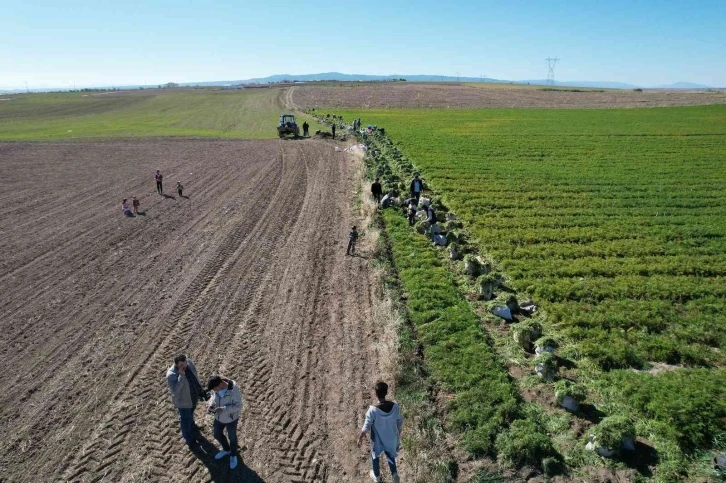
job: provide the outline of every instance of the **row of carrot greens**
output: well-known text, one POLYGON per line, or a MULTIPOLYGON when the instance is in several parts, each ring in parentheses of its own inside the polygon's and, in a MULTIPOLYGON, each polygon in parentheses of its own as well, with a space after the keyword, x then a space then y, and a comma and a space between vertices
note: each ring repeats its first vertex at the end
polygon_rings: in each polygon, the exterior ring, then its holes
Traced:
MULTIPOLYGON (((588 399, 600 410, 632 422, 639 441, 655 447, 654 478, 665 481, 707 474, 707 456, 718 450, 726 432, 726 312, 726 105, 670 108, 591 110, 391 110, 338 111, 345 119, 356 118, 384 127, 396 146, 410 160, 441 203, 458 216, 470 234, 474 245, 505 277, 506 284, 517 293, 532 298, 541 309, 538 316, 549 335, 562 346, 558 355, 572 363, 566 377, 586 386, 588 399)), ((538 419, 530 414, 527 418, 507 417, 496 423, 512 432, 528 432, 520 427, 538 419)), ((399 260, 408 265, 412 240, 393 236, 399 260)), ((454 379, 459 363, 446 364, 447 352, 442 352, 438 363, 454 379)), ((564 450, 564 462, 577 467, 579 451, 564 450)), ((449 327, 435 325, 437 334, 445 334, 449 327)), ((444 273, 430 274, 450 285, 444 273)), ((427 295, 436 295, 445 288, 432 287, 427 295)), ((496 349, 506 351, 506 343, 495 342, 496 349)), ((533 383, 526 376, 519 385, 533 383)), ((482 351, 483 362, 492 356, 482 351)))

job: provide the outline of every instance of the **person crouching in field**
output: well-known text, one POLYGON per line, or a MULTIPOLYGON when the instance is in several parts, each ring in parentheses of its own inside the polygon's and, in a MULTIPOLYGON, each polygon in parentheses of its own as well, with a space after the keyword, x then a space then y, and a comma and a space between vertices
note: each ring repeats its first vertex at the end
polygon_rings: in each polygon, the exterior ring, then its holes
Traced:
POLYGON ((129 217, 133 217, 134 216, 130 209, 128 204, 127 199, 123 199, 122 202, 122 211, 125 215, 129 217))
POLYGON ((381 482, 380 463, 380 456, 384 453, 392 476, 393 483, 400 483, 395 460, 400 447, 400 436, 403 420, 397 403, 386 400, 388 385, 384 382, 380 381, 375 384, 374 389, 378 404, 374 406, 370 406, 366 414, 364 424, 358 438, 357 444, 361 445, 366 434, 370 432, 372 469, 370 473, 371 478, 377 483, 381 482))
POLYGON ((207 389, 215 392, 208 405, 208 412, 214 414, 214 426, 213 432, 214 438, 222 445, 222 449, 214 456, 218 460, 230 454, 230 469, 236 468, 238 463, 237 452, 238 445, 237 428, 242 408, 242 397, 239 389, 235 381, 217 376, 213 376, 208 380, 207 389), (225 428, 229 437, 229 442, 224 434, 225 428))
POLYGON ((199 382, 197 370, 192 361, 183 354, 179 354, 174 359, 174 364, 168 370, 166 375, 167 381, 171 394, 173 404, 178 409, 180 427, 183 438, 187 445, 192 445, 196 442, 194 434, 196 430, 194 419, 194 411, 199 400, 204 397, 204 392, 199 382))
POLYGON ((182 197, 183 197, 183 185, 178 180, 177 185, 177 191, 179 196, 182 197))

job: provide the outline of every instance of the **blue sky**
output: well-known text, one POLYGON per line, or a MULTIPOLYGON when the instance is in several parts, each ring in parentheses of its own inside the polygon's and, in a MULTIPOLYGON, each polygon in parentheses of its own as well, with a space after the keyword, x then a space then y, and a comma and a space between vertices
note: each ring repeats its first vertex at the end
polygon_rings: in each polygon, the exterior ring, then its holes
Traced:
POLYGON ((58 87, 162 83, 242 79, 285 73, 298 74, 335 71, 368 74, 420 74, 481 76, 512 80, 546 78, 546 56, 556 56, 562 59, 555 72, 558 80, 616 81, 647 86, 685 81, 726 88, 726 1, 636 0, 613 0, 596 2, 454 1, 321 2, 279 1, 204 2, 195 0, 98 1, 0 0, 0 88, 33 87, 58 87))

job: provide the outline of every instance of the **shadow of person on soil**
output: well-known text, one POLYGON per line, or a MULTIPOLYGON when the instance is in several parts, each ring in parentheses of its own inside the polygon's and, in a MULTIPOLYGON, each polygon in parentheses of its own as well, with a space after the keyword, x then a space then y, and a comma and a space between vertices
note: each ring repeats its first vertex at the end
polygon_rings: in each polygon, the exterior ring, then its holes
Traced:
POLYGON ((636 470, 641 475, 647 477, 652 477, 653 475, 652 469, 659 463, 659 457, 655 448, 641 441, 635 440, 635 451, 624 451, 620 459, 624 463, 629 467, 636 470))
POLYGON ((594 424, 598 424, 607 414, 597 409, 594 405, 590 404, 581 404, 579 408, 579 412, 582 417, 588 421, 594 424))
POLYGON ((562 356, 555 355, 554 358, 560 368, 561 367, 568 369, 573 369, 577 366, 576 365, 572 360, 561 357, 562 356))
POLYGON ((190 197, 186 195, 178 195, 182 198, 186 199, 190 199, 190 197))
POLYGON ((176 197, 172 195, 164 194, 163 193, 164 198, 168 199, 172 199, 176 200, 176 197))
POLYGON ((146 213, 141 211, 140 211, 135 213, 138 216, 146 216, 146 213))
POLYGON ((215 456, 220 449, 201 434, 197 434, 196 437, 197 444, 190 448, 193 453, 207 468, 209 472, 211 480, 217 483, 265 483, 263 479, 253 470, 246 465, 241 455, 238 454, 238 466, 234 469, 229 469, 229 456, 216 461, 215 456))
POLYGON ((353 253, 349 256, 356 257, 364 259, 369 259, 369 256, 357 253, 353 253))

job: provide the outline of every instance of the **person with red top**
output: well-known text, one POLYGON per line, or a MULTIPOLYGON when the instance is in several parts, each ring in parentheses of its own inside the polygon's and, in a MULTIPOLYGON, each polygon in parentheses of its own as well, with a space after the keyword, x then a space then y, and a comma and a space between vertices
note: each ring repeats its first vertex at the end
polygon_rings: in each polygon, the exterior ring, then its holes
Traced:
POLYGON ((162 186, 163 175, 159 172, 161 171, 157 169, 155 177, 157 189, 158 194, 163 195, 163 184, 162 186))

